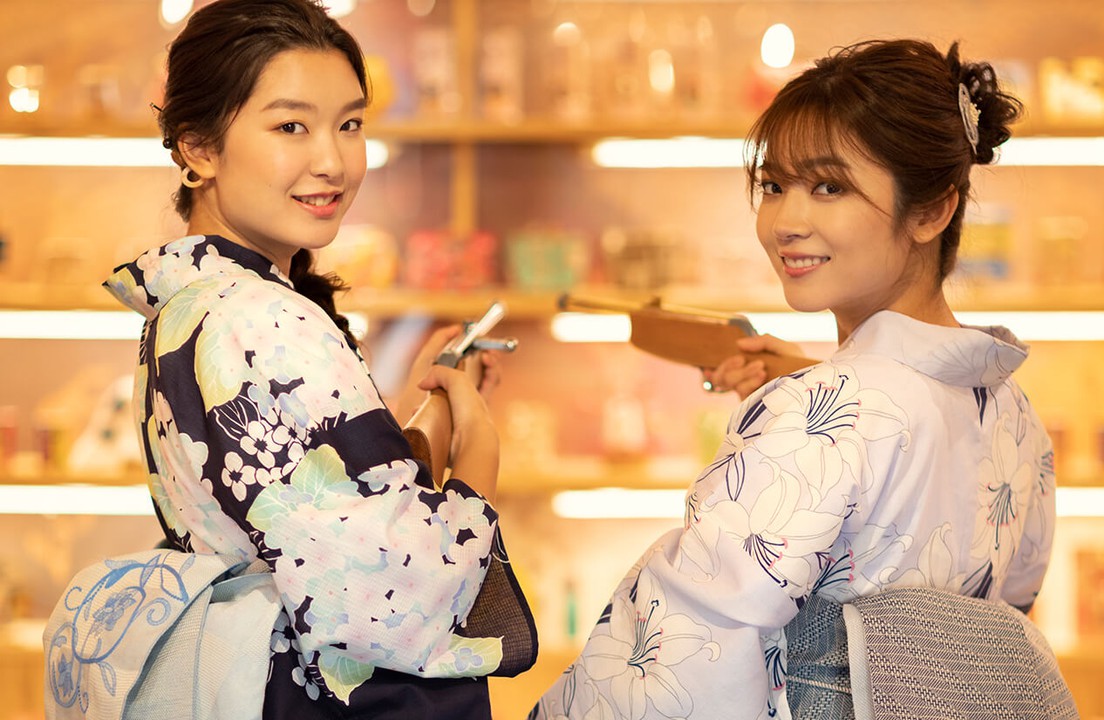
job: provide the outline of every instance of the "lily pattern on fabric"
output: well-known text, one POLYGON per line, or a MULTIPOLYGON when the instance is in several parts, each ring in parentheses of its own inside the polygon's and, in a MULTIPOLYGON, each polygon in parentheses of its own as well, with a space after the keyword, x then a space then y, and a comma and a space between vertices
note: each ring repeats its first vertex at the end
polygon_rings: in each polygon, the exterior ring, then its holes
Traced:
POLYGON ((530 718, 690 718, 785 718, 786 639, 783 629, 813 592, 841 603, 891 587, 924 585, 1027 607, 1039 591, 1053 535, 1053 458, 1048 438, 1011 374, 1026 358, 1026 349, 1004 328, 951 328, 931 326, 888 310, 873 315, 824 363, 767 384, 736 408, 716 456, 687 491, 684 525, 661 536, 626 575, 575 662, 534 707, 530 718))

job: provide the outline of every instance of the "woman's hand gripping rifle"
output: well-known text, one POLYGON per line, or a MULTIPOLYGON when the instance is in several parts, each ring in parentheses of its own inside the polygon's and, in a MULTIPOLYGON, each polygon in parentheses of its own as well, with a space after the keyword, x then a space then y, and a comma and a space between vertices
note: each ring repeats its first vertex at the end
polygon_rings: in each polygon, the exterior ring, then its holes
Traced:
MULTIPOLYGON (((432 390, 404 427, 403 433, 412 448, 415 458, 423 461, 430 468, 435 484, 439 487, 443 484, 447 469, 451 467, 450 449, 453 433, 453 422, 448 396, 444 390, 437 388, 432 390)), ((481 379, 483 363, 478 353, 487 350, 511 352, 518 346, 515 338, 489 338, 485 336, 505 315, 505 307, 496 301, 479 320, 466 324, 463 332, 448 343, 435 360, 435 364, 466 370, 478 388, 481 379)))
MULTIPOLYGON (((630 342, 640 349, 664 359, 710 371, 729 358, 742 355, 748 363, 758 360, 764 363, 767 380, 791 373, 814 364, 816 360, 796 355, 781 354, 769 351, 749 352, 739 347, 738 340, 758 334, 745 316, 689 307, 663 305, 658 297, 644 303, 578 297, 565 294, 559 298, 560 310, 602 311, 628 314, 631 322, 630 342)), ((708 390, 714 390, 708 379, 703 385, 708 390)))

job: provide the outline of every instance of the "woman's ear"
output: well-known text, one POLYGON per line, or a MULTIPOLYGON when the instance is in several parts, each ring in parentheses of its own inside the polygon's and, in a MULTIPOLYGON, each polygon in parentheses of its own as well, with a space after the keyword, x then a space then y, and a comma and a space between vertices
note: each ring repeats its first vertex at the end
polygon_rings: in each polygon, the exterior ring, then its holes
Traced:
POLYGON ((952 184, 939 199, 917 212, 914 216, 911 236, 915 242, 926 243, 939 237, 949 224, 959 204, 959 193, 952 184))
POLYGON ((196 175, 205 180, 214 178, 217 168, 215 156, 210 150, 209 145, 198 143, 198 137, 190 133, 184 132, 177 144, 178 150, 184 162, 196 175))

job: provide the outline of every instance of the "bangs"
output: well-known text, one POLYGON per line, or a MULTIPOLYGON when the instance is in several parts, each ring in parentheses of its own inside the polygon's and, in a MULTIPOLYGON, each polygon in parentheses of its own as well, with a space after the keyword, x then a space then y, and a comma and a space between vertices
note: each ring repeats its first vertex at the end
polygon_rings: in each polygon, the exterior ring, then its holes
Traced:
MULTIPOLYGON (((823 174, 824 160, 841 158, 847 152, 854 152, 868 158, 870 152, 859 143, 837 107, 831 107, 831 100, 825 95, 807 87, 811 92, 781 93, 748 132, 745 149, 745 163, 750 197, 754 205, 760 193, 760 179, 765 168, 772 180, 783 184, 809 178, 811 173, 823 174)), ((854 187, 853 179, 846 165, 836 164, 831 172, 838 180, 854 187)))

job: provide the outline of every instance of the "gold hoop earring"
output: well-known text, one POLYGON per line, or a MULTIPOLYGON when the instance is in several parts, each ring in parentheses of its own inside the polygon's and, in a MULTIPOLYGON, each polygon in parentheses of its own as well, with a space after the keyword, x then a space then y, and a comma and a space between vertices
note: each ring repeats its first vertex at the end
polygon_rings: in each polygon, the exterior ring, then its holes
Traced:
POLYGON ((181 169, 181 184, 184 186, 192 189, 197 188, 204 183, 204 179, 196 174, 195 179, 191 179, 194 172, 191 168, 186 165, 181 169))

